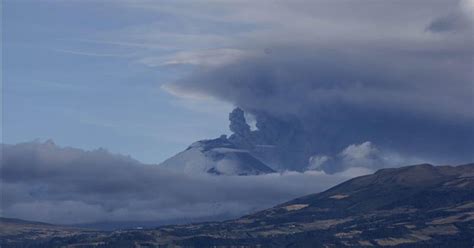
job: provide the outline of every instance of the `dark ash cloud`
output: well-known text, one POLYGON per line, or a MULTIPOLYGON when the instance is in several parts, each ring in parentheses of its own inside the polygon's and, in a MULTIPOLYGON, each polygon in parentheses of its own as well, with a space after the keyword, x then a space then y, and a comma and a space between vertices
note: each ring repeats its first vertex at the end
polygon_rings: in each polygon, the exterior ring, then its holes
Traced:
POLYGON ((457 22, 462 19, 465 25, 472 24, 464 2, 437 1, 432 5, 427 1, 415 1, 421 6, 430 6, 417 16, 411 4, 397 4, 390 2, 383 6, 357 3, 331 4, 324 2, 307 6, 307 11, 294 5, 291 13, 281 12, 275 7, 276 15, 295 15, 294 23, 290 21, 280 21, 268 31, 268 41, 259 36, 248 36, 246 42, 242 41, 241 48, 256 51, 254 56, 236 59, 231 63, 201 69, 167 86, 182 94, 206 94, 234 104, 255 118, 258 130, 244 137, 237 132, 234 140, 244 145, 252 144, 254 152, 275 167, 303 170, 312 156, 322 154, 333 157, 350 145, 370 141, 381 149, 437 163, 460 163, 474 160, 472 149, 474 145, 474 78, 472 71, 474 67, 474 43, 471 29, 461 27, 457 22), (363 13, 379 17, 376 28, 365 20, 363 13), (333 18, 315 8, 315 15, 308 11, 318 6, 329 9, 333 18), (274 152, 258 152, 255 147, 261 145, 273 148, 274 152), (456 27, 456 33, 438 32, 456 27), (394 12, 408 19, 394 18, 394 12), (456 13, 456 17, 445 19, 451 13, 456 13), (345 14, 341 20, 335 17, 339 14, 345 14), (366 28, 366 32, 354 32, 366 28), (385 11, 386 18, 379 11, 385 11), (432 32, 426 32, 427 25, 432 32))
POLYGON ((472 161, 473 157, 472 150, 474 143, 474 114, 469 106, 473 106, 472 76, 469 69, 472 64, 466 57, 472 55, 472 51, 464 47, 466 55, 442 54, 436 49, 415 54, 400 54, 399 50, 366 48, 362 47, 354 51, 336 52, 324 50, 310 51, 285 48, 277 49, 280 53, 258 59, 241 61, 221 68, 193 75, 173 85, 183 90, 204 92, 235 104, 254 116, 257 122, 259 141, 263 145, 274 145, 281 148, 278 153, 292 156, 282 163, 295 165, 288 168, 300 170, 305 167, 309 157, 314 154, 333 154, 352 144, 370 141, 385 149, 412 156, 416 156, 440 163, 472 161))

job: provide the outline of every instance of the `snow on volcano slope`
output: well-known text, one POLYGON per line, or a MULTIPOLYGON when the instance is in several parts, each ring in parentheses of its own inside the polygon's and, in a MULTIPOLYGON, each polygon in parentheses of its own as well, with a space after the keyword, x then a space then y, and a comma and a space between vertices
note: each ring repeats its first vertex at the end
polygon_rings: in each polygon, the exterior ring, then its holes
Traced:
POLYGON ((202 140, 194 143, 185 150, 166 160, 159 165, 170 170, 192 174, 199 173, 207 173, 219 175, 255 175, 275 172, 275 171, 253 156, 246 150, 239 149, 224 136, 219 138, 210 140, 202 140))

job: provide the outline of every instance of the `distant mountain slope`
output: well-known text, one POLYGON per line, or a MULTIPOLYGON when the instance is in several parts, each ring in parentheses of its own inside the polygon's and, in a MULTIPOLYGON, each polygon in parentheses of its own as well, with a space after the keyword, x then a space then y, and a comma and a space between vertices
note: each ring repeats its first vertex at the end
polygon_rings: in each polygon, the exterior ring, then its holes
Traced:
POLYGON ((247 151, 242 149, 238 149, 235 145, 228 141, 226 137, 222 136, 220 138, 195 142, 184 151, 179 153, 159 165, 170 170, 193 174, 198 173, 207 173, 219 175, 253 175, 264 174, 273 172, 275 171, 253 156, 247 151))
POLYGON ((307 196, 291 201, 285 204, 307 204, 324 208, 337 208, 343 210, 344 214, 353 213, 359 213, 383 209, 388 209, 403 206, 411 206, 420 209, 427 209, 455 204, 471 198, 474 188, 474 164, 455 166, 435 166, 427 164, 419 164, 421 165, 403 167, 394 169, 382 169, 371 175, 362 176, 347 181, 321 193, 307 196))
POLYGON ((474 164, 455 166, 435 166, 424 164, 393 169, 380 170, 373 174, 352 179, 321 193, 306 196, 282 204, 275 207, 230 221, 160 227, 152 230, 134 230, 90 235, 81 239, 76 236, 56 238, 54 244, 81 244, 86 245, 101 244, 105 247, 127 247, 136 246, 159 247, 351 247, 474 247, 474 164))
POLYGON ((0 217, 0 247, 46 247, 55 246, 51 241, 53 238, 58 239, 69 237, 84 237, 84 235, 92 235, 97 236, 96 232, 90 230, 64 226, 56 225, 40 222, 29 221, 18 219, 0 217), (48 244, 44 245, 46 241, 48 244))
POLYGON ((302 197, 267 210, 243 217, 233 221, 218 223, 162 228, 160 234, 166 238, 174 237, 176 243, 197 247, 222 244, 229 245, 233 244, 258 245, 273 247, 315 247, 326 245, 330 247, 351 246, 383 246, 416 247, 448 246, 455 247, 472 247, 474 243, 474 164, 458 166, 434 166, 426 164, 393 169, 383 169, 374 174, 355 178, 321 193, 302 197))
POLYGON ((0 223, 3 225, 0 227, 4 228, 6 224, 7 225, 28 225, 45 226, 55 226, 55 225, 47 223, 42 222, 30 221, 20 219, 12 218, 6 218, 0 217, 0 223))

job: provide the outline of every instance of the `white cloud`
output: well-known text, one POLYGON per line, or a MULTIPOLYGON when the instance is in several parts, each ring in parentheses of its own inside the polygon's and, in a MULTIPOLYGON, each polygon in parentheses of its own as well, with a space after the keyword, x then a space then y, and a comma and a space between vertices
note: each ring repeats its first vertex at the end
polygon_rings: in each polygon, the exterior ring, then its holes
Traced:
POLYGON ((392 167, 396 167, 413 164, 425 163, 429 160, 407 156, 403 156, 392 151, 383 151, 378 148, 370 140, 362 143, 349 145, 333 157, 325 155, 314 155, 310 158, 307 169, 310 170, 320 171, 324 172, 331 169, 336 168, 342 171, 339 175, 351 175, 356 176, 370 173, 378 169, 392 167))
POLYGON ((364 166, 369 167, 376 166, 376 163, 380 163, 381 158, 380 157, 380 152, 371 142, 367 141, 360 144, 354 144, 350 145, 343 150, 338 156, 341 156, 344 163, 351 167, 358 166, 364 166))
POLYGON ((170 94, 177 97, 182 98, 194 100, 209 100, 213 99, 213 97, 207 94, 206 94, 199 92, 187 90, 173 84, 166 83, 162 85, 159 88, 170 94))
POLYGON ((184 51, 178 52, 170 56, 166 57, 147 57, 143 58, 137 61, 151 67, 160 66, 186 65, 209 66, 220 66, 228 64, 235 62, 240 59, 252 56, 253 53, 237 49, 207 49, 209 50, 184 51))
POLYGON ((309 170, 315 170, 319 171, 324 170, 320 167, 331 159, 329 156, 321 155, 314 155, 309 158, 308 169, 309 170))

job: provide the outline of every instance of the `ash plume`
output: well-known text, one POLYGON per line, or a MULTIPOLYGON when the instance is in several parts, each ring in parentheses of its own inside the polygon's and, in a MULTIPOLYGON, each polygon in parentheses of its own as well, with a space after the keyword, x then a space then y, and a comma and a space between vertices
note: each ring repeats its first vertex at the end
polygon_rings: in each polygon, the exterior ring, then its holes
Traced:
MULTIPOLYGON (((296 19, 302 30, 290 40, 286 36, 294 30, 287 30, 284 24, 273 29, 271 33, 273 40, 262 41, 262 37, 250 37, 240 47, 254 51, 254 55, 237 59, 231 62, 196 71, 168 86, 182 93, 197 93, 211 96, 231 103, 238 107, 231 115, 232 140, 250 149, 261 158, 275 167, 296 170, 304 170, 313 156, 335 157, 350 145, 370 142, 381 151, 440 164, 469 162, 473 160, 474 134, 474 77, 472 72, 474 53, 472 30, 472 20, 462 8, 462 1, 453 3, 439 2, 432 6, 432 12, 417 16, 410 5, 390 5, 391 11, 413 18, 411 27, 404 27, 402 20, 392 17, 385 19, 380 16, 378 26, 359 34, 340 23, 347 23, 332 17, 324 21, 332 23, 334 28, 311 28, 311 23, 321 17, 304 12, 306 19, 296 19), (255 118, 257 130, 249 131, 248 125, 243 119, 244 113, 255 118), (400 35, 394 38, 390 30, 396 30, 400 35), (256 44, 249 45, 253 38, 256 44)), ((347 12, 351 4, 329 5, 334 17, 343 12, 346 18, 362 19, 366 10, 354 5, 352 14, 347 12)), ((382 14, 376 11, 388 11, 388 6, 364 5, 371 13, 382 14)), ((334 165, 332 170, 339 171, 338 165, 334 165)), ((417 1, 421 6, 429 2, 417 1)), ((314 8, 314 13, 325 14, 314 8)))

